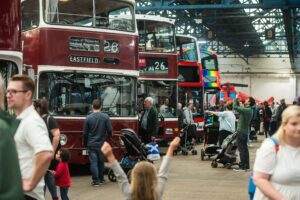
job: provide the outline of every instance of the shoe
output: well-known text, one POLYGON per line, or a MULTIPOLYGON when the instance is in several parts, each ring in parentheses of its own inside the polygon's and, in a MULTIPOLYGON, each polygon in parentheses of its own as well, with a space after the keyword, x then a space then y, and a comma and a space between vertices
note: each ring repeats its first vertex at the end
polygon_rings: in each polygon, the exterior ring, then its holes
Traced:
POLYGON ((238 169, 233 169, 233 171, 240 172, 246 172, 248 170, 241 168, 236 168, 238 169))
POLYGON ((94 180, 91 184, 92 186, 99 187, 100 185, 100 183, 98 182, 94 182, 94 180))
POLYGON ((102 185, 106 184, 106 181, 104 179, 100 181, 100 185, 102 185))

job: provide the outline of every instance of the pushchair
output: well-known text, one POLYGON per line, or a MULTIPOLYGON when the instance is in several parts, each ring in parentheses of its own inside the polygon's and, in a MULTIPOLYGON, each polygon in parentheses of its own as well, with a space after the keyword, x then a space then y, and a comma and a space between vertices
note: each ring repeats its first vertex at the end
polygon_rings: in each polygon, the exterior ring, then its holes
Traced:
POLYGON ((204 142, 203 146, 201 150, 201 160, 205 160, 203 159, 207 156, 209 158, 218 154, 219 152, 217 151, 221 149, 220 148, 218 145, 219 131, 219 125, 217 122, 217 120, 213 120, 215 116, 211 115, 207 115, 209 116, 206 116, 204 128, 205 135, 204 136, 204 142))
POLYGON ((236 132, 226 137, 222 144, 222 148, 216 158, 212 161, 211 166, 213 168, 217 168, 219 163, 223 164, 224 167, 228 169, 235 165, 239 165, 236 162, 237 155, 236 154, 237 146, 236 144, 237 132, 236 132))
POLYGON ((196 130, 197 132, 196 125, 194 124, 189 124, 191 125, 186 125, 183 129, 183 131, 179 132, 179 136, 181 140, 180 145, 178 146, 176 151, 173 152, 176 154, 181 151, 182 153, 182 155, 188 155, 190 150, 193 156, 197 154, 197 150, 196 150, 192 141, 192 140, 195 136, 196 130))
MULTIPOLYGON (((124 144, 125 148, 126 148, 126 152, 120 162, 120 165, 124 171, 127 175, 130 181, 130 177, 131 171, 138 161, 146 161, 153 162, 147 159, 148 152, 147 149, 144 144, 143 144, 135 133, 132 129, 122 129, 120 133, 120 138, 124 144)), ((108 174, 108 179, 113 182, 116 182, 116 177, 112 169, 109 169, 108 174)))

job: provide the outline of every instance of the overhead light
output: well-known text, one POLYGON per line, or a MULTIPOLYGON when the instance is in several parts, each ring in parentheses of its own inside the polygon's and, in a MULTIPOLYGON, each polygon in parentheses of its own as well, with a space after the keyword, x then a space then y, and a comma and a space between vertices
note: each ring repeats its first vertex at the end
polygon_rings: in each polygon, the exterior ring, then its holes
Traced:
POLYGON ((199 44, 206 44, 208 42, 204 40, 201 41, 198 41, 199 44))

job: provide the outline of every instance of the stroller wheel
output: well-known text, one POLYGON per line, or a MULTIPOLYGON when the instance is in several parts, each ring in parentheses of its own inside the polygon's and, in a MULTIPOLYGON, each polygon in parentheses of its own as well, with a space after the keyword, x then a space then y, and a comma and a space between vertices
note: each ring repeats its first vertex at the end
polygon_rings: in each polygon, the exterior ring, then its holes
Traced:
POLYGON ((115 175, 112 169, 109 169, 108 174, 108 179, 112 182, 116 182, 117 180, 115 175))
POLYGON ((201 149, 201 160, 204 160, 205 154, 203 149, 201 149))
POLYGON ((212 169, 213 168, 217 168, 218 166, 218 164, 214 159, 211 164, 212 169))
POLYGON ((231 166, 233 166, 229 163, 227 163, 223 166, 227 169, 231 169, 231 166))
POLYGON ((182 150, 182 155, 188 155, 188 151, 186 150, 182 150))
POLYGON ((192 152, 192 155, 197 155, 197 150, 193 149, 191 152, 192 152))

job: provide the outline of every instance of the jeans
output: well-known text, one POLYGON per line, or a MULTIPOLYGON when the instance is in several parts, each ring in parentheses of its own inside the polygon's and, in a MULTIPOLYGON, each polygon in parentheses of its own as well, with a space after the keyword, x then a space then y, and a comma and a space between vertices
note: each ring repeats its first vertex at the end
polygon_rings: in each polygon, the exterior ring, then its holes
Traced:
POLYGON ((52 199, 54 199, 58 197, 57 193, 57 189, 55 185, 55 181, 54 176, 50 171, 46 171, 48 172, 46 173, 44 178, 45 182, 44 193, 46 193, 46 187, 48 188, 51 195, 52 199))
POLYGON ((246 134, 238 132, 237 139, 237 143, 238 149, 240 153, 240 168, 243 169, 250 169, 249 158, 249 154, 247 142, 248 138, 248 134, 246 134))
POLYGON ((67 186, 63 187, 60 187, 61 200, 69 200, 68 195, 68 193, 69 187, 67 186))
POLYGON ((90 163, 90 168, 92 176, 92 179, 94 183, 100 183, 101 180, 104 180, 103 174, 104 170, 104 157, 101 151, 100 152, 100 148, 88 148, 88 151, 90 163))

